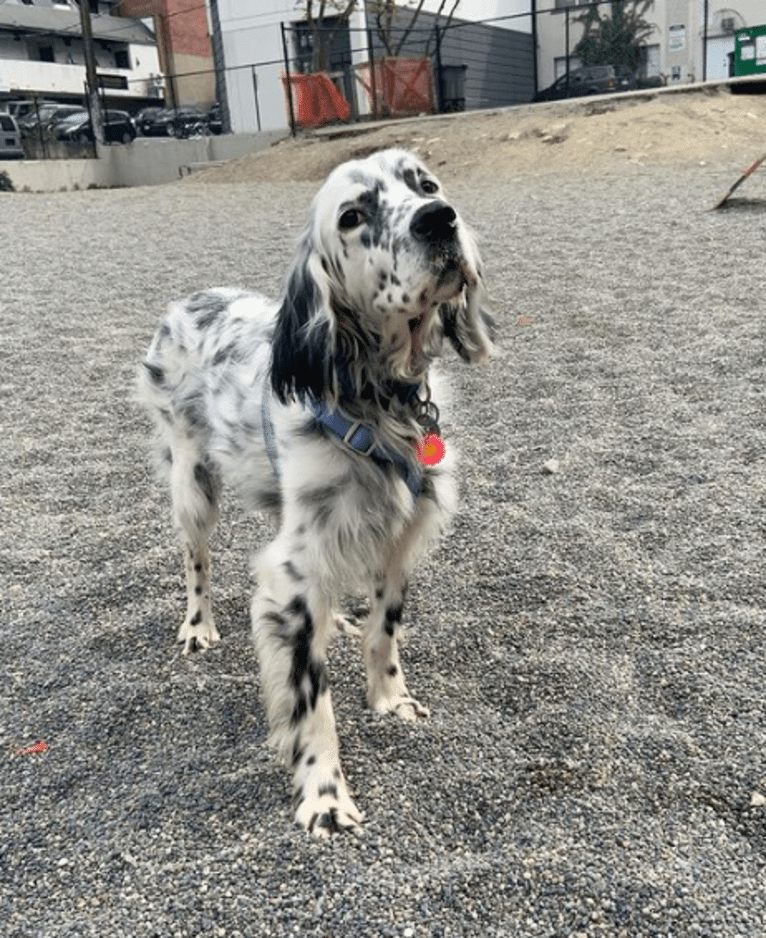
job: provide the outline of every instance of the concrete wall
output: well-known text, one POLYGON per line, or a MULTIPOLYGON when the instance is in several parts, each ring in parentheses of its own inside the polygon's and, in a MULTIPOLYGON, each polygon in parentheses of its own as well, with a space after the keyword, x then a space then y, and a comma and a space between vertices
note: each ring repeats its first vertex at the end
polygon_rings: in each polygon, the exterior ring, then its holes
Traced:
POLYGON ((7 173, 17 191, 29 190, 43 192, 100 187, 157 185, 174 181, 180 177, 183 167, 233 159, 267 147, 286 136, 285 130, 253 134, 214 136, 191 140, 137 138, 132 144, 102 147, 99 159, 80 159, 0 162, 0 171, 7 173))

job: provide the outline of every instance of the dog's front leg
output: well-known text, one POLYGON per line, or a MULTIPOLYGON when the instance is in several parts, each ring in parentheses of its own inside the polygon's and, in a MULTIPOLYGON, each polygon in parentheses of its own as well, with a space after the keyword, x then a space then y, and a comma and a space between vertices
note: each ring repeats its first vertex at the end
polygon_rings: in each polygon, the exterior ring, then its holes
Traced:
POLYGON ((406 722, 428 717, 429 709, 409 694, 406 684, 399 655, 399 646, 406 585, 402 571, 394 565, 384 573, 378 583, 371 604, 371 612, 364 629, 364 654, 367 673, 367 695, 370 708, 382 712, 393 712, 406 722))
POLYGON ((293 769, 295 819, 300 826, 319 836, 358 827, 362 816, 350 798, 340 765, 338 741, 325 660, 328 635, 333 619, 331 599, 300 564, 300 556, 291 557, 282 549, 283 539, 278 539, 262 556, 258 565, 259 589, 253 603, 253 630, 260 660, 263 690, 271 729, 271 741, 293 769))

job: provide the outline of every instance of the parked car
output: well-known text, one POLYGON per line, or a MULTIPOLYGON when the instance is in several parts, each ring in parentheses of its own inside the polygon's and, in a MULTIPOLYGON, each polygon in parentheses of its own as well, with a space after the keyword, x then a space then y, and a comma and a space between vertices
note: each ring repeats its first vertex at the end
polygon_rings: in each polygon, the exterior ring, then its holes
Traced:
POLYGON ((21 134, 17 123, 14 117, 7 113, 0 113, 0 159, 23 159, 25 156, 21 141, 21 134))
POLYGON ((533 101, 548 101, 580 96, 603 94, 631 90, 637 87, 636 79, 628 72, 611 65, 598 65, 574 69, 569 72, 568 79, 566 74, 562 75, 551 85, 534 96, 533 101))
POLYGON ((215 102, 208 111, 207 116, 207 122, 209 130, 212 134, 219 135, 222 133, 222 123, 221 106, 219 102, 215 102))
POLYGON ((19 120, 19 126, 23 136, 40 138, 52 121, 74 114, 82 112, 83 108, 79 106, 56 103, 43 103, 29 111, 24 117, 19 120))
MULTIPOLYGON (((34 100, 26 99, 8 101, 6 107, 7 112, 19 122, 31 112, 35 110, 35 104, 34 100)), ((40 101, 37 106, 45 104, 54 104, 57 102, 40 101)))
POLYGON ((139 116, 139 128, 144 136, 164 136, 184 138, 195 136, 200 136, 208 132, 208 126, 206 117, 198 108, 190 106, 175 108, 150 108, 143 110, 139 116))
POLYGON ((153 136, 152 129, 159 115, 167 110, 163 107, 158 107, 155 106, 142 109, 136 116, 135 121, 137 129, 142 136, 153 136))
MULTIPOLYGON (((131 143, 137 135, 136 127, 130 115, 123 111, 107 110, 103 112, 103 121, 104 137, 107 143, 131 143)), ((87 113, 73 115, 55 125, 55 134, 58 140, 79 143, 92 143, 94 138, 90 118, 87 113)))
POLYGON ((68 121, 70 126, 74 123, 86 119, 89 115, 88 111, 85 107, 74 108, 65 108, 54 114, 44 125, 50 136, 57 138, 57 128, 62 125, 67 125, 68 121))

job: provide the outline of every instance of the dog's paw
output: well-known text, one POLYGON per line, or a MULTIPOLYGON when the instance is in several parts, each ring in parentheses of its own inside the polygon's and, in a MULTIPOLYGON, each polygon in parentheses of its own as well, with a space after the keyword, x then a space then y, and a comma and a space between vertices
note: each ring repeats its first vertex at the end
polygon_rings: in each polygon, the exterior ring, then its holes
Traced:
POLYGON ((380 697, 375 701, 370 703, 371 709, 383 713, 394 713, 405 722, 414 722, 426 719, 430 716, 430 710, 416 699, 408 695, 393 695, 389 697, 380 697))
POLYGON ((318 837, 327 837, 332 834, 344 832, 357 832, 362 820, 362 814, 356 807, 350 797, 340 770, 336 769, 332 778, 322 781, 307 780, 295 794, 295 822, 308 832, 318 837))
POLYGON ((177 642, 184 642, 183 654, 187 655, 197 652, 203 652, 220 641, 220 636, 212 619, 200 622, 194 622, 194 618, 187 618, 181 626, 178 633, 177 642))
POLYGON ((359 621, 356 616, 339 613, 335 613, 333 617, 334 626, 339 633, 357 639, 362 638, 362 630, 359 626, 359 621))

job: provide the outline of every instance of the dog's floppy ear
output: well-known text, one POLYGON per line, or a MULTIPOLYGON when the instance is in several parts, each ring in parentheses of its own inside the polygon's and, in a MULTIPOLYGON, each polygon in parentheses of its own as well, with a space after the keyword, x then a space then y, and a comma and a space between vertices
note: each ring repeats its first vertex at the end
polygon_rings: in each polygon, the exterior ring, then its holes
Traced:
POLYGON ((457 352, 463 360, 471 364, 477 364, 488 360, 492 353, 495 334, 495 320, 485 305, 485 294, 480 260, 474 244, 471 244, 475 261, 471 278, 457 301, 443 304, 441 311, 444 335, 449 339, 457 352))
POLYGON ((284 404, 290 399, 305 400, 307 396, 322 397, 322 392, 331 384, 333 363, 334 327, 329 280, 313 244, 310 228, 301 239, 288 275, 286 286, 276 320, 272 348, 271 381, 274 392, 284 404))

